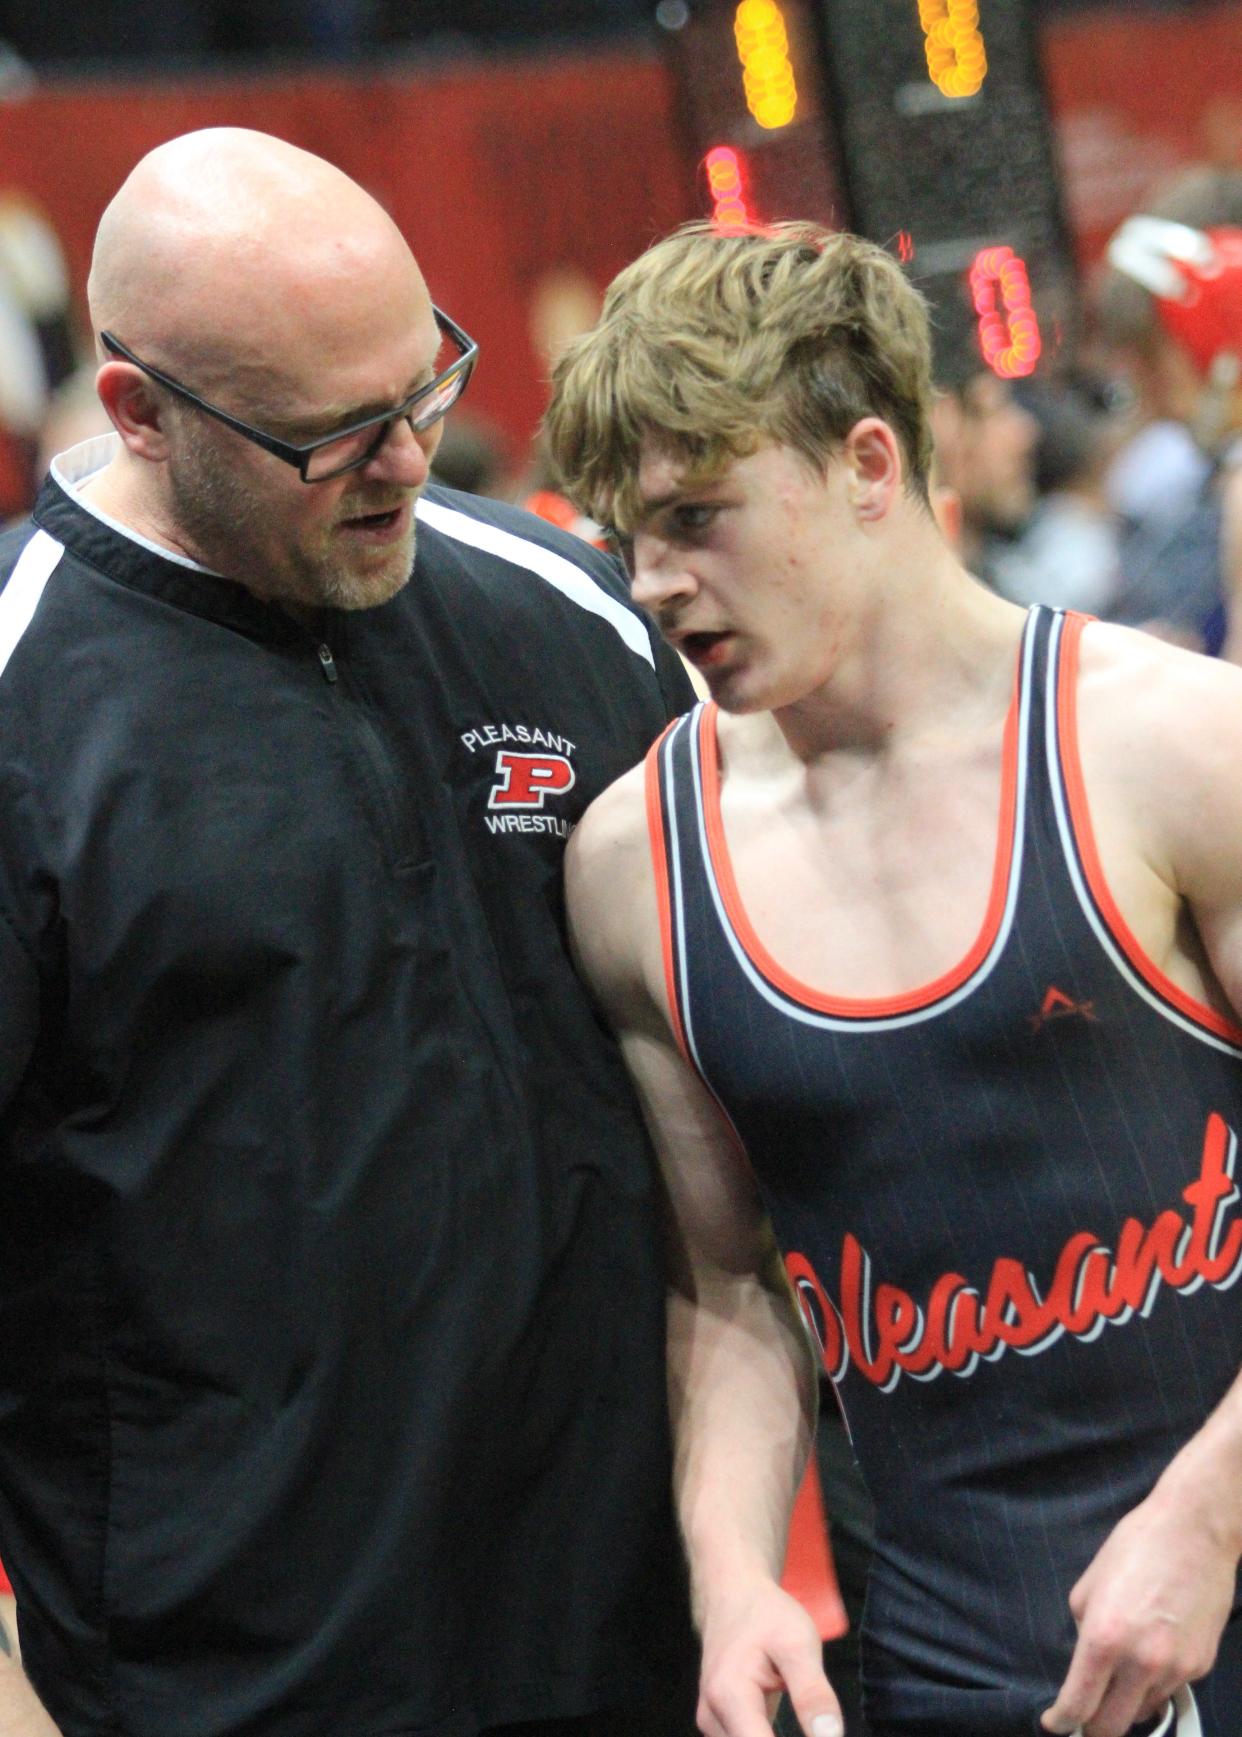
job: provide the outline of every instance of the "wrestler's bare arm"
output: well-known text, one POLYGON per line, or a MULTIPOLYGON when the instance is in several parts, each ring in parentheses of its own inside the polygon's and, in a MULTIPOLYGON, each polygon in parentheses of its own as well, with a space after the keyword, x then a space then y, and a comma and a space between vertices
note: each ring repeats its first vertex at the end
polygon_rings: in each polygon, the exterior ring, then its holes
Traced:
POLYGON ((0 1737, 59 1737, 59 1731, 46 1713, 17 1662, 6 1653, 0 1653, 0 1737))
MULTIPOLYGON (((1168 955, 1158 962, 1173 974, 1192 974, 1203 957, 1209 999, 1242 1018, 1242 782, 1236 773, 1242 734, 1242 671, 1166 647, 1129 641, 1117 631, 1095 628, 1084 638, 1083 731, 1084 772, 1107 874, 1140 929, 1149 921, 1158 938, 1161 893, 1193 919, 1194 934, 1168 929, 1168 955)), ((1149 1497, 1115 1528, 1070 1594, 1080 1636, 1068 1675, 1043 1723, 1052 1732, 1067 1733, 1081 1726, 1088 1737, 1121 1737, 1133 1722, 1157 1712, 1175 1689, 1209 1671, 1233 1601, 1242 1543, 1242 1377, 1168 1467, 1149 1497)))
POLYGON ((669 1382, 675 1453, 675 1494, 690 1563, 696 1615, 705 1646, 698 1722, 706 1737, 770 1737, 770 1701, 784 1684, 805 1731, 824 1737, 840 1731, 839 1706, 823 1674, 819 1636, 806 1611, 778 1587, 790 1509, 811 1441, 816 1384, 807 1337, 797 1317, 748 1165, 713 1100, 678 1050, 667 1016, 656 893, 647 840, 641 767, 594 803, 571 841, 566 866, 571 939, 580 969, 619 1038, 659 1156, 670 1211, 669 1382))

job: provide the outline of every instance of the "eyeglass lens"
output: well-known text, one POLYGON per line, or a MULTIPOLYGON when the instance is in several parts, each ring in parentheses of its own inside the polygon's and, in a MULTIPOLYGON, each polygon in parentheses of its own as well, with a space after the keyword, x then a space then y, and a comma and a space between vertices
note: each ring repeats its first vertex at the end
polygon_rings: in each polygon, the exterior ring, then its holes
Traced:
MULTIPOLYGON (((305 475, 308 481, 322 481, 364 464, 380 450, 398 417, 392 417, 374 426, 368 426, 316 448, 308 456, 305 475)), ((449 370, 429 394, 414 405, 406 418, 413 432, 423 432, 444 416, 463 391, 469 377, 469 368, 461 366, 449 370)))

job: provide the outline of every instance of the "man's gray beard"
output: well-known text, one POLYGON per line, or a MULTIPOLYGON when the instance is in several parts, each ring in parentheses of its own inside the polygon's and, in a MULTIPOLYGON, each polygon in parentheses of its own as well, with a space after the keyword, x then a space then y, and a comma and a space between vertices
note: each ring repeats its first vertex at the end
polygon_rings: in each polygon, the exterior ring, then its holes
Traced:
POLYGON ((415 526, 411 523, 404 564, 398 575, 391 580, 385 579, 385 588, 380 587, 378 574, 362 577, 348 569, 343 563, 316 569, 316 580, 324 606, 346 611, 353 611, 376 607, 392 598, 407 584, 412 573, 415 553, 415 526))
POLYGON ((345 563, 325 560, 299 572, 306 580, 305 592, 270 592, 263 587, 267 575, 246 573, 247 547, 254 547, 263 521, 263 509, 256 495, 215 462, 213 455, 199 442, 192 442, 190 459, 169 464, 169 486, 177 531, 205 565, 265 599, 311 607, 328 607, 350 612, 375 607, 396 595, 409 580, 414 560, 414 528, 412 523, 406 558, 398 577, 385 587, 378 584, 378 574, 365 577, 351 571, 345 563))

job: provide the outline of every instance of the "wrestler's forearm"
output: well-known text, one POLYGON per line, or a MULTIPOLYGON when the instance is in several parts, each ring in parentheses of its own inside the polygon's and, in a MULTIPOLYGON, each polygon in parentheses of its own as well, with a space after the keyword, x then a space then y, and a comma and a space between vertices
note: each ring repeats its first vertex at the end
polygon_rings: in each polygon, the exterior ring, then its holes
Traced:
POLYGON ((1215 1547, 1235 1561, 1242 1560, 1242 1373, 1203 1425, 1178 1453, 1157 1482, 1155 1496, 1173 1502, 1201 1525, 1215 1547))
POLYGON ((808 1343, 778 1278, 716 1276, 697 1283, 693 1297, 675 1292, 669 1302, 670 1387, 675 1437, 675 1481, 678 1510, 691 1568, 696 1608, 701 1619, 714 1591, 753 1577, 778 1578, 783 1563, 790 1510, 812 1440, 816 1390, 808 1343))
POLYGON ((1236 1595, 1237 1567, 1242 1551, 1242 1381, 1236 1381, 1220 1406, 1167 1466, 1149 1495, 1117 1523, 1070 1592, 1069 1603, 1079 1631, 1074 1653, 1054 1704, 1042 1714, 1042 1724, 1049 1733, 1070 1733, 1088 1725, 1102 1711, 1116 1730, 1158 1712, 1180 1686, 1197 1681, 1210 1670, 1236 1595))

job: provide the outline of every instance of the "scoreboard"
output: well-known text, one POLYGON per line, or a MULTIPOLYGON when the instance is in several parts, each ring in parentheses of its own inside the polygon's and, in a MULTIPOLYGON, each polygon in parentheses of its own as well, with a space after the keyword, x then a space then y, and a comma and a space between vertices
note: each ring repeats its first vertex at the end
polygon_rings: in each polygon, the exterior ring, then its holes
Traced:
POLYGON ((940 376, 948 380, 985 364, 1004 377, 1029 375, 1074 339, 1078 321, 1076 277, 1029 0, 708 0, 698 0, 665 35, 689 143, 701 167, 703 209, 720 221, 804 217, 854 230, 892 249, 933 304, 940 376))

